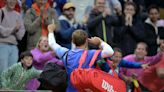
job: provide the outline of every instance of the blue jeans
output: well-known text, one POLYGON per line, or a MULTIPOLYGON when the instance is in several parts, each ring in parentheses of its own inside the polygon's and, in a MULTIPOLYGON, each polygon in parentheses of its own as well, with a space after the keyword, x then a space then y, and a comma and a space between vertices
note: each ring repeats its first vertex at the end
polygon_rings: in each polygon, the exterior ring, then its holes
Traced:
POLYGON ((14 45, 4 44, 0 43, 0 74, 5 70, 11 66, 12 65, 16 63, 17 63, 18 59, 18 49, 16 45, 14 45))

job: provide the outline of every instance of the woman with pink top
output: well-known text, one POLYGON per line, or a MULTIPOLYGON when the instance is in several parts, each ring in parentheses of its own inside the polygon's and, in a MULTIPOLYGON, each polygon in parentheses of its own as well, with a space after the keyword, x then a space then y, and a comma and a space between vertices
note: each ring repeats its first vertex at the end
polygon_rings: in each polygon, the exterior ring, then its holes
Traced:
MULTIPOLYGON (((48 44, 48 38, 46 36, 42 36, 39 40, 37 44, 36 48, 32 49, 31 52, 33 56, 33 65, 36 69, 40 70, 44 70, 43 69, 46 64, 46 63, 51 62, 55 63, 61 66, 61 67, 65 67, 63 66, 63 62, 60 60, 56 58, 55 54, 50 48, 48 44)), ((40 82, 36 79, 31 79, 26 85, 26 89, 29 90, 33 90, 37 89, 40 85, 40 82)))
POLYGON ((39 70, 43 70, 44 65, 48 62, 53 62, 59 65, 63 66, 63 62, 60 60, 56 58, 54 51, 51 50, 48 44, 48 40, 47 37, 42 36, 39 40, 38 44, 37 44, 36 48, 32 49, 31 52, 33 56, 34 59, 33 64, 35 68, 39 70))
MULTIPOLYGON (((129 55, 124 57, 123 59, 125 60, 132 61, 137 61, 143 64, 147 64, 146 63, 150 65, 153 65, 157 63, 161 60, 162 54, 162 52, 159 52, 157 55, 149 57, 145 55, 147 55, 147 51, 148 47, 146 43, 142 42, 139 42, 141 43, 138 43, 136 48, 134 54, 129 55)), ((141 69, 128 69, 122 68, 121 71, 121 75, 124 80, 129 84, 131 84, 133 81, 134 77, 135 75, 135 77, 139 82, 141 81, 139 77, 142 76, 142 72, 145 70, 141 69)), ((130 89, 133 90, 133 89, 134 88, 130 89)), ((151 81, 150 79, 149 81, 151 81)))

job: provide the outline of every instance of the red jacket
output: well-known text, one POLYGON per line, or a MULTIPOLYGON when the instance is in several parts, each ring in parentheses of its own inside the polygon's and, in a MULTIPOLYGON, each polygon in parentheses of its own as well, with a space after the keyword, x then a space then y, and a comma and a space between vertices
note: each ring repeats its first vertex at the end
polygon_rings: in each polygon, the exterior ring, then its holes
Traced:
POLYGON ((164 54, 162 58, 157 64, 156 64, 152 66, 149 66, 151 67, 142 72, 143 73, 142 76, 138 77, 140 78, 140 82, 144 87, 149 88, 147 89, 153 92, 159 92, 163 90, 164 90, 164 79, 159 78, 159 76, 157 74, 156 69, 159 68, 163 68, 164 70, 164 54))
POLYGON ((5 1, 7 0, 1 0, 0 7, 1 8, 5 6, 5 1))

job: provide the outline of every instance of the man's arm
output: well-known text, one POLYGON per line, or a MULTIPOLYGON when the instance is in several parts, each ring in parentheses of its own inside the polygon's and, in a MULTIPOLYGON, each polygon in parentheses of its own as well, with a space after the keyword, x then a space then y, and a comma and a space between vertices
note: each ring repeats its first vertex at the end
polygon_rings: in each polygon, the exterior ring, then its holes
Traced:
POLYGON ((61 57, 65 54, 64 53, 68 51, 68 49, 60 46, 61 45, 57 44, 55 38, 54 33, 49 31, 48 37, 48 41, 49 45, 51 48, 56 54, 59 58, 63 58, 61 57))
POLYGON ((2 37, 6 37, 14 33, 15 33, 15 27, 11 28, 7 27, 2 27, 4 26, 0 25, 0 31, 1 29, 0 34, 2 37))
POLYGON ((123 59, 121 60, 119 65, 122 67, 131 68, 142 68, 142 64, 138 62, 135 62, 124 60, 123 59))
POLYGON ((154 56, 147 56, 146 58, 146 62, 150 64, 148 65, 153 65, 157 63, 161 60, 163 54, 161 53, 163 52, 160 52, 158 53, 154 56))
POLYGON ((35 20, 32 21, 33 15, 31 14, 32 10, 33 9, 29 9, 29 11, 28 9, 25 15, 24 21, 25 27, 29 34, 32 34, 38 31, 38 30, 35 29, 42 27, 41 26, 41 20, 42 20, 41 16, 36 17, 35 20))
POLYGON ((109 45, 105 42, 101 42, 101 46, 100 46, 102 49, 102 53, 101 54, 102 58, 112 57, 110 56, 112 56, 114 52, 111 46, 109 45))
POLYGON ((18 30, 15 34, 17 39, 18 40, 22 40, 23 36, 24 36, 25 32, 24 22, 20 14, 19 16, 20 28, 18 30))
POLYGON ((102 18, 103 20, 103 15, 101 14, 98 16, 93 15, 95 14, 90 14, 87 25, 89 29, 95 28, 100 22, 101 24, 102 18))
POLYGON ((93 37, 89 39, 88 40, 89 43, 94 45, 97 46, 98 46, 102 49, 101 56, 103 58, 111 57, 112 56, 114 52, 111 46, 107 44, 107 43, 103 41, 98 37, 93 37))

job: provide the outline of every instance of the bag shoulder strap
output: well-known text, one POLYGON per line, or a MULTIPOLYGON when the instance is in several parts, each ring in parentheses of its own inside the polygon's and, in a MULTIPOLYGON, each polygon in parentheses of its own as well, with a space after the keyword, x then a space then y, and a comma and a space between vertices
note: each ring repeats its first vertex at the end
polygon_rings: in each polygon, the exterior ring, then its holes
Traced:
MULTIPOLYGON (((86 59, 86 57, 88 52, 89 51, 85 50, 82 55, 80 59, 78 68, 81 68, 86 59)), ((101 51, 102 50, 96 50, 90 62, 89 67, 91 68, 92 67, 94 63, 97 58, 97 57, 101 51)))
POLYGON ((110 69, 112 69, 113 76, 117 78, 118 78, 118 74, 114 71, 114 69, 111 65, 111 61, 109 60, 107 60, 108 66, 109 64, 110 69))
POLYGON ((79 61, 79 65, 78 68, 81 68, 86 59, 86 58, 88 51, 86 50, 84 50, 83 54, 81 56, 79 61))
POLYGON ((96 50, 96 51, 93 56, 90 62, 89 67, 91 68, 95 62, 95 60, 96 60, 98 56, 101 51, 102 50, 96 50))
POLYGON ((1 19, 1 24, 4 18, 4 12, 2 8, 1 11, 2 12, 1 19))
POLYGON ((65 62, 67 66, 68 53, 70 50, 69 50, 65 52, 61 58, 63 58, 66 54, 65 62))

